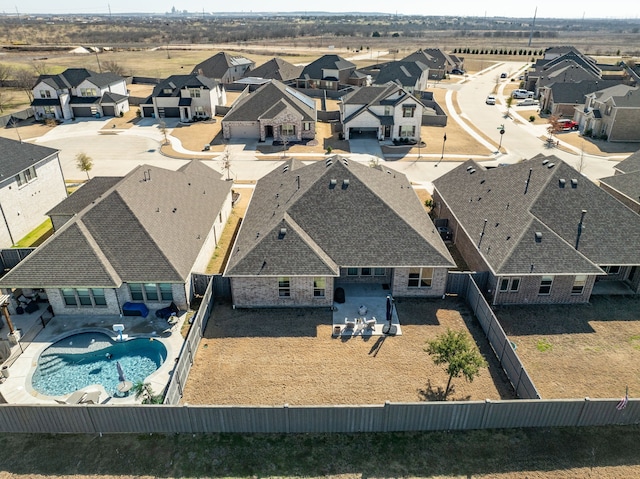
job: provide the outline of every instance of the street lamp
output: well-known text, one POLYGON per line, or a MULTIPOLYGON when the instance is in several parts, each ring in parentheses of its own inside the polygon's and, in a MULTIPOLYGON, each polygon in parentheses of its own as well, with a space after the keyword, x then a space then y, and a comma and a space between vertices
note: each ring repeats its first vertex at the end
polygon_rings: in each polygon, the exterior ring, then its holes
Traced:
POLYGON ((443 160, 445 148, 445 144, 447 139, 446 132, 445 132, 443 136, 443 140, 441 156, 440 160, 435 164, 435 167, 437 167, 439 163, 443 160))

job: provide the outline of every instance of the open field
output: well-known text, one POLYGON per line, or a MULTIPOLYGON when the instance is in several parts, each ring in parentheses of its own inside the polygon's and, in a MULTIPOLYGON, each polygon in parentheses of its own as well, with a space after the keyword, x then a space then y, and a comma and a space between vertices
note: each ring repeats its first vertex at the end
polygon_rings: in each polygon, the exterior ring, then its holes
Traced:
POLYGON ((612 398, 625 395, 625 387, 629 386, 629 395, 635 397, 640 393, 640 299, 636 297, 606 296, 592 296, 590 303, 585 305, 566 305, 504 306, 499 308, 496 313, 507 335, 517 346, 517 352, 543 398, 577 398, 581 397, 612 398))
POLYGON ((513 392, 480 329, 463 302, 455 298, 433 300, 397 299, 397 309, 403 334, 395 337, 378 336, 349 338, 332 336, 332 313, 327 309, 286 308, 261 310, 243 309, 234 310, 227 304, 216 305, 197 353, 182 400, 188 404, 301 405, 346 404, 382 404, 387 400, 394 402, 414 402, 440 399, 448 378, 442 367, 435 365, 424 349, 426 342, 449 329, 470 331, 488 364, 471 384, 459 378, 453 381, 455 389, 448 400, 513 399, 513 392))
POLYGON ((229 434, 195 435, 187 434, 165 435, 64 435, 2 434, 0 440, 3 456, 0 479, 62 479, 86 477, 98 477, 102 479, 136 479, 200 477, 205 478, 299 478, 350 479, 394 477, 444 479, 611 479, 640 477, 640 428, 636 426, 610 427, 498 430, 488 431, 368 434, 347 434, 237 435, 229 434))

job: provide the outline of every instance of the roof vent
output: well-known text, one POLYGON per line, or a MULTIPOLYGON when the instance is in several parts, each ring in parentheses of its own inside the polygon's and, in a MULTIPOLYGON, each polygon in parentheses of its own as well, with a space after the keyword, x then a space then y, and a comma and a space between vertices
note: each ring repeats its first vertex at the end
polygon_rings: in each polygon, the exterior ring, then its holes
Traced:
POLYGON ((542 163, 543 165, 547 165, 549 162, 549 160, 547 159, 543 160, 542 163))
POLYGON ((551 169, 552 168, 556 165, 553 163, 549 163, 547 166, 547 168, 551 169))
POLYGON ((466 169, 466 171, 469 171, 473 169, 473 166, 468 166, 466 169))
POLYGON ((564 188, 566 184, 566 180, 562 178, 560 179, 559 180, 559 188, 564 188))
POLYGON ((332 158, 327 158, 329 159, 325 160, 325 164, 328 168, 332 163, 333 162, 332 158))
POLYGON ((282 171, 284 173, 286 173, 289 169, 289 165, 287 164, 283 166, 282 171))
POLYGON ((330 179, 330 188, 332 188, 336 186, 337 184, 337 180, 335 179, 330 179))
POLYGON ((576 178, 572 178, 574 179, 571 179, 571 186, 573 189, 577 188, 578 184, 578 180, 576 178))
POLYGON ((283 228, 280 228, 279 235, 280 238, 284 237, 286 235, 287 229, 285 227, 281 227, 283 228))
POLYGON ((342 158, 343 164, 346 166, 348 166, 348 158, 342 158))
POLYGON ((535 232, 535 242, 537 243, 541 243, 542 239, 542 232, 535 232))
POLYGON ((173 208, 172 212, 175 213, 177 210, 177 208, 173 208))
POLYGON ((349 186, 350 182, 350 180, 348 179, 344 179, 343 182, 343 188, 347 188, 349 186))
POLYGON ((470 171, 469 169, 469 174, 474 174, 476 171, 473 167, 470 171))

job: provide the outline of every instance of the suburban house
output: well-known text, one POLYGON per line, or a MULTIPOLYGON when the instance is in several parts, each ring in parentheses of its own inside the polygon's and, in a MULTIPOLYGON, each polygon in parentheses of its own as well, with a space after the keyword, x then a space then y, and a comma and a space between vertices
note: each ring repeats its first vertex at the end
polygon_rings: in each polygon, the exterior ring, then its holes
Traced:
POLYGON ((201 75, 223 84, 229 84, 243 77, 255 66, 255 62, 242 56, 234 56, 224 52, 219 53, 196 65, 191 73, 197 75, 201 75))
POLYGON ((89 315, 122 314, 126 302, 142 302, 150 309, 158 309, 174 302, 181 310, 188 306, 192 296, 191 273, 205 271, 231 210, 231 183, 223 181, 220 174, 202 162, 193 159, 176 171, 142 164, 97 197, 62 226, 39 247, 0 280, 0 286, 6 293, 15 288, 27 288, 43 292, 56 315, 75 315, 80 318, 89 315))
POLYGON ((615 168, 615 172, 614 176, 599 179, 600 187, 612 195, 621 202, 640 215, 640 150, 621 162, 615 168))
POLYGON ((431 80, 442 80, 454 69, 464 70, 464 63, 462 59, 452 54, 448 54, 437 48, 429 48, 425 49, 421 49, 413 53, 402 59, 405 62, 418 62, 425 66, 428 70, 428 78, 431 80))
POLYGON ((511 165, 488 170, 471 159, 434 181, 434 196, 436 224, 450 232, 453 242, 471 270, 489 275, 483 290, 492 304, 587 303, 592 293, 616 291, 636 295, 640 290, 640 251, 632 238, 640 238, 640 216, 556 157, 539 155, 532 159, 511 165))
POLYGON ((379 69, 371 76, 375 75, 373 82, 374 85, 384 85, 390 82, 395 82, 407 92, 412 94, 416 91, 425 91, 427 87, 429 69, 421 62, 399 61, 394 61, 379 65, 379 69))
POLYGON ((253 92, 247 87, 232 105, 230 110, 222 120, 222 130, 224 139, 251 138, 263 141, 270 139, 277 141, 298 142, 314 139, 316 130, 316 105, 315 101, 291 87, 287 86, 276 80, 271 80, 253 92))
POLYGON ((125 79, 112 73, 98 73, 82 68, 70 68, 57 75, 40 75, 32 90, 34 99, 31 104, 34 110, 36 119, 71 119, 77 117, 85 117, 118 116, 129 110, 128 92, 125 79))
POLYGON ((12 246, 37 227, 47 220, 46 214, 49 209, 67 197, 66 188, 57 149, 50 148, 0 137, 0 206, 0 213, 2 217, 0 224, 0 248, 6 248, 12 246))
POLYGON ((335 54, 328 54, 319 58, 305 66, 298 78, 296 82, 298 88, 311 89, 337 90, 346 85, 359 85, 364 84, 361 75, 355 75, 357 65, 335 54))
POLYGON ((247 72, 252 77, 266 79, 271 79, 280 81, 284 83, 293 82, 300 76, 304 67, 299 65, 294 65, 282 59, 282 58, 275 57, 258 67, 247 72))
POLYGON ((556 116, 573 118, 575 114, 576 109, 584 106, 586 99, 586 95, 611 86, 621 83, 617 81, 593 80, 582 80, 577 82, 556 82, 538 89, 538 97, 540 104, 540 110, 556 116))
POLYGON ((217 81, 201 75, 172 75, 155 86, 152 93, 140 106, 141 116, 148 118, 179 118, 183 121, 211 118, 215 115, 216 106, 226 104, 226 89, 217 81))
POLYGON ((333 305, 335 288, 355 283, 376 284, 395 296, 440 297, 445 293, 448 271, 456 265, 405 175, 380 167, 374 168, 337 155, 304 166, 299 160, 290 160, 278 167, 258 181, 231 253, 224 275, 230 279, 234 307, 306 306, 326 307, 333 305))
POLYGON ((603 139, 612 142, 640 142, 640 88, 620 84, 587 95, 584 107, 576 108, 574 119, 578 123, 581 134, 603 139))
POLYGON ((395 83, 391 82, 384 85, 375 85, 359 88, 343 97, 340 107, 340 112, 345 138, 350 139, 366 136, 375 138, 379 140, 404 138, 412 140, 419 140, 423 113, 426 107, 414 96, 395 83))

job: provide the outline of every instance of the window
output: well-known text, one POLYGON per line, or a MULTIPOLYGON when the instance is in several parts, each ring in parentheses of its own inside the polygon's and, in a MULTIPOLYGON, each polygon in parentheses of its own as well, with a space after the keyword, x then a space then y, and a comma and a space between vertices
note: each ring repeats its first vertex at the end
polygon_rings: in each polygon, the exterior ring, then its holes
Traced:
POLYGON ((361 275, 364 276, 371 276, 372 274, 372 269, 367 267, 368 268, 362 268, 361 271, 361 275))
POLYGON ((500 283, 499 291, 502 292, 504 292, 508 291, 509 287, 509 279, 507 278, 503 278, 500 283))
POLYGON ((43 109, 45 115, 55 115, 56 110, 55 106, 49 105, 48 106, 44 106, 43 109))
POLYGON ((574 282, 572 288, 571 294, 576 295, 580 295, 583 293, 585 285, 586 285, 587 275, 576 275, 574 279, 574 282))
POLYGON ((553 276, 542 276, 542 277, 539 289, 539 295, 549 295, 552 286, 553 280, 553 276))
POLYGON ((169 95, 172 94, 172 89, 170 88, 164 88, 163 90, 163 94, 169 95))
POLYGON ((347 276, 358 276, 358 268, 348 268, 347 271, 347 276))
POLYGON ((68 306, 92 307, 101 306, 106 306, 106 301, 104 289, 100 288, 63 288, 61 291, 65 305, 68 306))
POLYGON ((172 285, 171 283, 128 283, 132 301, 173 301, 172 285))
POLYGON ((47 90, 40 90, 40 97, 43 98, 51 98, 51 91, 47 90))
POLYGON ((281 135, 286 136, 290 136, 295 135, 295 125, 289 124, 282 124, 280 128, 281 135))
POLYGON ((189 89, 189 93, 191 98, 200 98, 201 96, 201 90, 192 88, 193 89, 189 89))
POLYGON ((306 131, 310 131, 311 129, 311 122, 303 122, 303 130, 306 131))
POLYGON ((82 88, 80 91, 80 96, 85 97, 94 97, 98 96, 97 94, 97 90, 94 88, 82 88))
POLYGON ((204 106, 196 106, 195 109, 195 115, 199 117, 206 116, 206 112, 205 111, 204 106))
POLYGON ((618 275, 620 272, 621 267, 618 265, 610 265, 612 266, 607 266, 604 268, 605 272, 609 275, 618 275))
POLYGON ((415 125, 401 125, 399 128, 400 133, 400 137, 404 138, 413 137, 415 136, 415 125))
POLYGON ((374 276, 386 276, 386 269, 384 268, 374 268, 374 276))
POLYGON ((19 187, 34 180, 38 177, 34 166, 27 169, 21 172, 15 177, 19 187))
POLYGON ((416 109, 415 105, 405 105, 402 107, 403 117, 406 118, 413 118, 415 113, 415 109, 416 109))
POLYGON ((290 279, 289 277, 279 277, 278 280, 278 289, 279 297, 283 298, 287 298, 291 296, 290 279))
POLYGON ((429 288, 432 286, 433 268, 410 268, 409 273, 408 288, 429 288))
POLYGON ((384 108, 384 116, 389 116, 393 115, 393 107, 389 105, 386 105, 384 108))
POLYGON ((510 292, 516 292, 519 290, 520 278, 513 278, 511 281, 510 292))
POLYGON ((332 81, 326 81, 325 83, 325 87, 328 89, 333 89, 334 87, 334 82, 332 81))
POLYGON ((520 278, 502 278, 499 285, 499 292, 516 292, 519 290, 520 278))
POLYGON ((323 277, 315 277, 314 280, 314 297, 325 297, 326 285, 326 279, 323 277))

